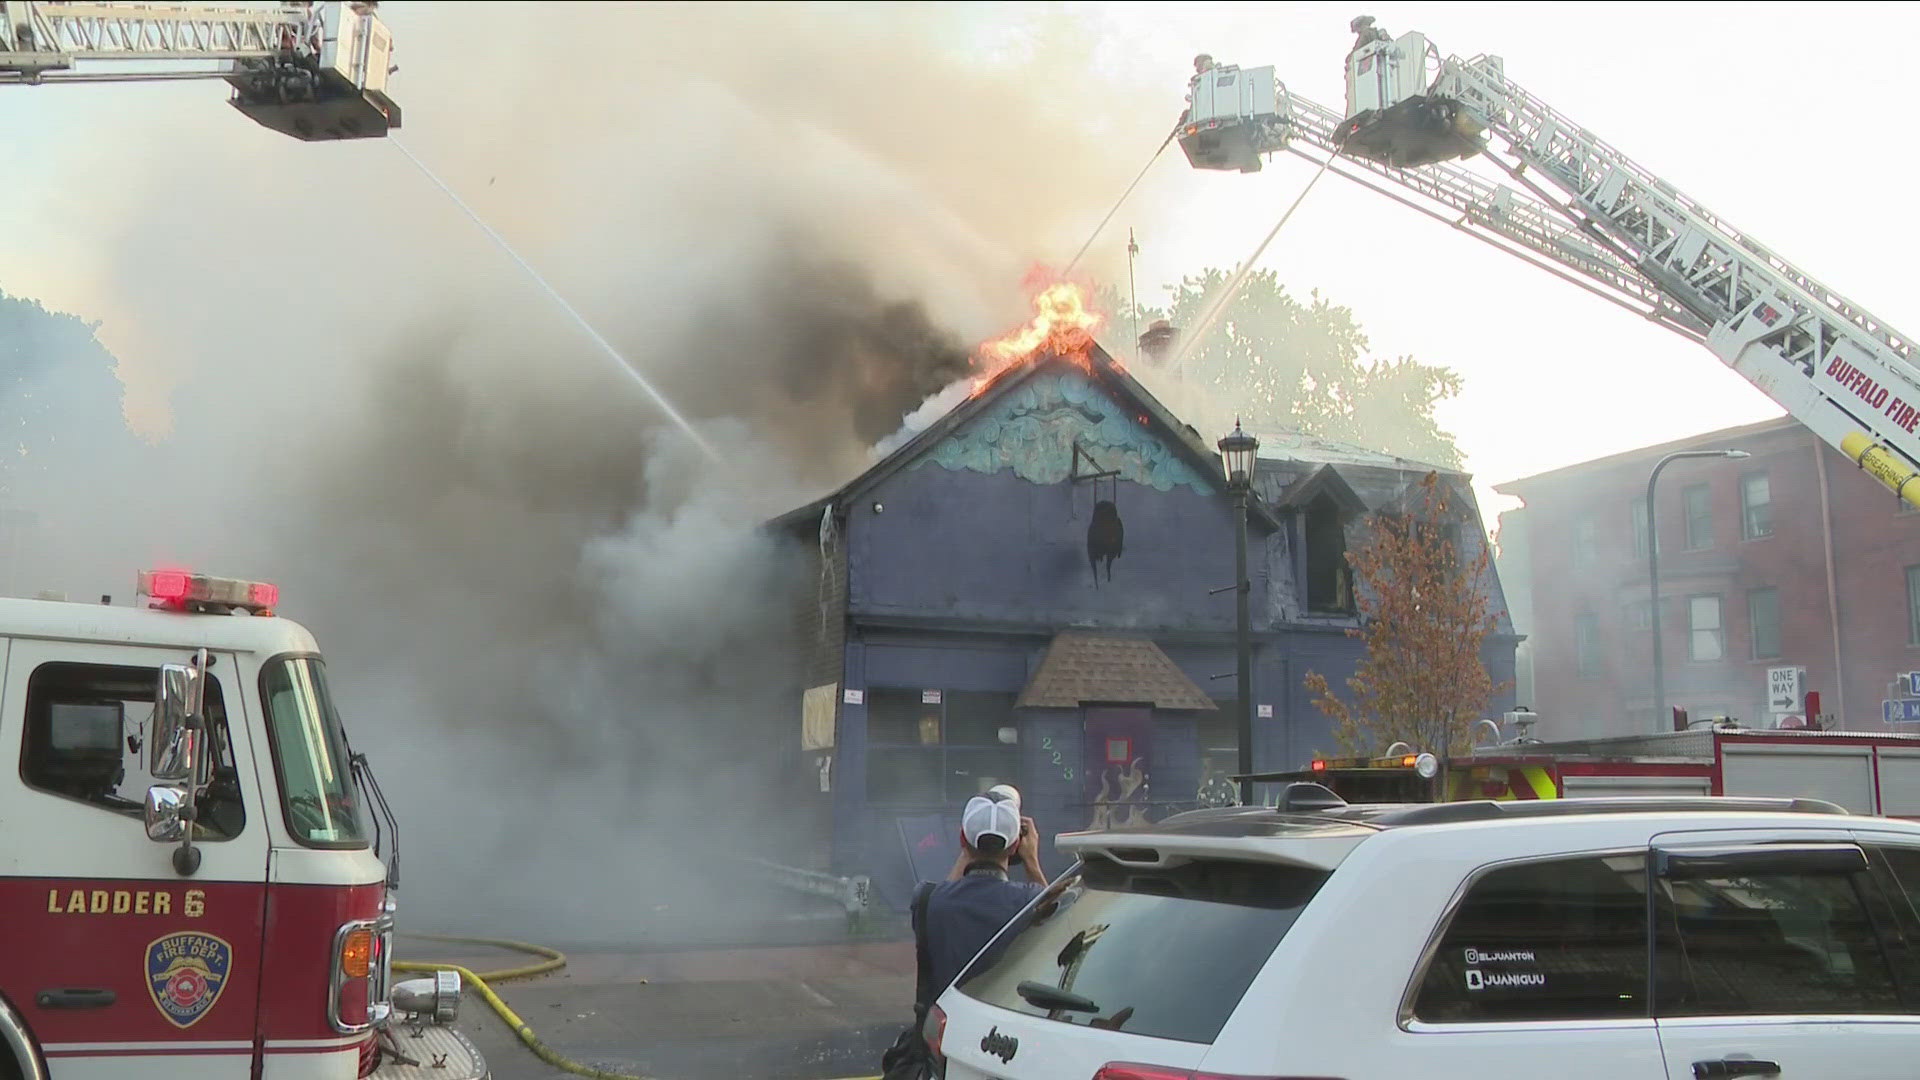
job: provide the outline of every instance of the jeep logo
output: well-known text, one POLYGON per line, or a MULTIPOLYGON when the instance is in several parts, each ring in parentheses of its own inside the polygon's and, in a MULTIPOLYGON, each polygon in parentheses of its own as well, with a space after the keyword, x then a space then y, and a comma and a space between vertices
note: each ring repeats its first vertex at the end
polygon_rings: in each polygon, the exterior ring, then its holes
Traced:
POLYGON ((980 1041, 980 1048, 985 1053, 999 1058, 1004 1064, 1010 1062, 1018 1051, 1018 1041, 1015 1037, 999 1034, 995 1025, 980 1041))

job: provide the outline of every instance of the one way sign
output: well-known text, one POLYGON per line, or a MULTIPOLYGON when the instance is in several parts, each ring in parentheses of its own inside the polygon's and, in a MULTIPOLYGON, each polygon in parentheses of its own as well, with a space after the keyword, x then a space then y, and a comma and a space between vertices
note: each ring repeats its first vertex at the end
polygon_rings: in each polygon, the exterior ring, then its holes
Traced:
POLYGON ((1803 694, 1804 669, 1797 667, 1773 667, 1768 669, 1769 705, 1771 712, 1778 714, 1792 713, 1800 710, 1803 694))

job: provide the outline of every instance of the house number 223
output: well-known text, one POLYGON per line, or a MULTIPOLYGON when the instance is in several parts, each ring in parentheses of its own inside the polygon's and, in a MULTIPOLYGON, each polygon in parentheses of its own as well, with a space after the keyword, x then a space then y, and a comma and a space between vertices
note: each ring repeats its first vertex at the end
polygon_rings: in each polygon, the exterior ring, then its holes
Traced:
POLYGON ((1060 776, 1063 781, 1073 781, 1075 774, 1073 766, 1065 761, 1063 752, 1055 748, 1053 736, 1044 736, 1042 740, 1042 750, 1049 754, 1050 765, 1060 769, 1060 776))

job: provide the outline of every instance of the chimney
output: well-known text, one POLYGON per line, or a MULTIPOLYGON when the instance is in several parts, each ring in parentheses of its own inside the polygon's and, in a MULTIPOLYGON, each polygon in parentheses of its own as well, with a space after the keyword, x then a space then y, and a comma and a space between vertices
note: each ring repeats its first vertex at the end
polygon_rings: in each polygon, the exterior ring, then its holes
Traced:
POLYGON ((1172 356, 1173 348, 1177 341, 1178 331, 1167 319, 1161 319, 1153 322, 1144 333, 1140 335, 1137 345, 1139 354, 1157 364, 1164 364, 1172 356))

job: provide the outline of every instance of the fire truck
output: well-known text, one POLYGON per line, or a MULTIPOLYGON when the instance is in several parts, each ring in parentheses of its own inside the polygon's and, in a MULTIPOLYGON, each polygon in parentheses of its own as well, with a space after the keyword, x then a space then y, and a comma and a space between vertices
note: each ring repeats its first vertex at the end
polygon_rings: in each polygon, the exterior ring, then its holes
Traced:
POLYGON ((279 590, 272 584, 164 570, 139 574, 135 606, 0 598, 0 927, 0 1078, 178 1077, 199 1080, 298 1077, 475 1080, 488 1074, 480 1053, 452 1026, 460 991, 457 972, 396 984, 391 981, 398 828, 363 756, 352 751, 315 639, 301 626, 275 615, 279 590))
POLYGON ((1643 735, 1550 742, 1531 741, 1479 747, 1453 758, 1411 753, 1369 758, 1315 759, 1307 769, 1251 775, 1256 783, 1314 781, 1353 803, 1538 800, 1599 796, 1697 795, 1795 797, 1825 800, 1862 814, 1920 819, 1920 735, 1807 730, 1751 729, 1729 724, 1712 724, 1687 730, 1643 735))
POLYGON ((1345 109, 1323 106, 1288 89, 1271 66, 1244 69, 1200 56, 1175 134, 1192 167, 1253 172, 1272 153, 1290 152, 1570 282, 1704 346, 1811 430, 1914 506, 1920 502, 1920 373, 1913 338, 1830 288, 1507 77, 1500 56, 1443 57, 1421 33, 1391 35, 1363 15, 1350 24, 1357 37, 1345 60, 1345 109))

